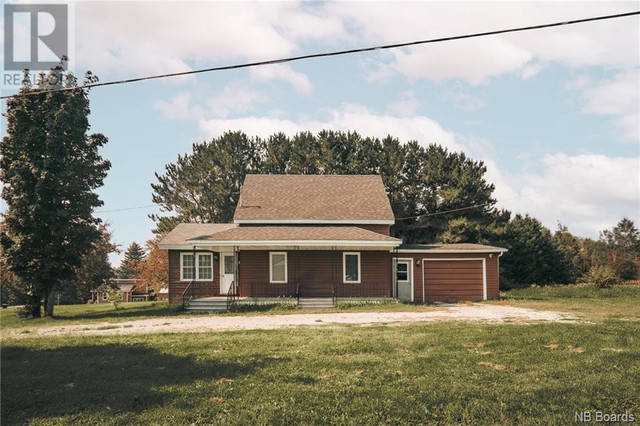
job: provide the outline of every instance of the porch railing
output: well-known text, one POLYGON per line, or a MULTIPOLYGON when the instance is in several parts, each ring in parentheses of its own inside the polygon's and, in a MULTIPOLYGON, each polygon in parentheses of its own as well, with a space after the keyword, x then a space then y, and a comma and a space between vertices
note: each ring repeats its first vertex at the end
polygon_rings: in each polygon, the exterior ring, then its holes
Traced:
POLYGON ((239 298, 238 286, 236 281, 234 280, 233 280, 229 288, 227 295, 227 309, 230 310, 237 302, 239 298))
POLYGON ((197 281, 193 280, 188 283, 186 287, 182 293, 182 301, 183 307, 186 307, 189 302, 193 299, 204 297, 209 297, 217 295, 217 287, 213 281, 197 281))
POLYGON ((360 283, 337 283, 334 287, 334 300, 340 298, 383 298, 392 297, 391 290, 389 287, 388 283, 382 282, 362 282, 360 283))

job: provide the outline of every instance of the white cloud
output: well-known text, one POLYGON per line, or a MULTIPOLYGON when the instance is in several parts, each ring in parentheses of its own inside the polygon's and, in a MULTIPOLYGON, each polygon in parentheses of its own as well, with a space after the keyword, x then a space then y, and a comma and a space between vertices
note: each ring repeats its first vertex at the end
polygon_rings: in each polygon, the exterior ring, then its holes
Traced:
MULTIPOLYGON (((392 71, 399 72, 411 79, 425 78, 437 81, 448 79, 462 79, 472 84, 486 83, 492 77, 518 70, 523 78, 528 78, 541 70, 545 63, 554 62, 574 67, 598 65, 621 69, 636 66, 639 59, 638 22, 635 17, 626 18, 547 29, 417 46, 399 51, 388 52, 391 56, 383 54, 372 74, 377 77, 389 76, 392 71)), ((335 14, 340 15, 361 41, 368 44, 389 43, 428 39, 547 23, 566 21, 572 19, 617 13, 635 9, 637 4, 630 2, 494 2, 421 2, 403 3, 401 8, 385 3, 370 3, 364 8, 361 3, 341 2, 325 6, 335 14)))
POLYGON ((307 75, 293 70, 289 65, 277 64, 276 65, 272 65, 254 68, 251 68, 251 73, 258 81, 279 80, 283 80, 289 82, 298 92, 306 94, 310 93, 314 88, 307 75))
POLYGON ((601 115, 610 115, 616 117, 615 122, 623 134, 624 138, 634 141, 640 140, 640 74, 638 68, 627 72, 617 74, 613 79, 602 82, 596 86, 588 89, 584 92, 585 103, 584 110, 589 113, 601 115))
POLYGON ((179 94, 169 101, 162 100, 158 100, 152 105, 157 109, 163 114, 164 117, 172 119, 185 119, 192 118, 194 113, 192 109, 192 94, 184 92, 179 94))
POLYGON ((419 102, 415 98, 413 90, 409 90, 401 93, 401 99, 389 105, 387 109, 391 113, 400 116, 411 116, 415 115, 419 106, 419 102))
POLYGON ((351 104, 344 104, 336 109, 327 111, 330 117, 325 121, 303 117, 297 120, 286 120, 273 117, 246 117, 230 119, 207 119, 199 121, 199 126, 205 137, 216 137, 229 130, 240 129, 248 134, 266 137, 277 132, 283 132, 287 134, 294 134, 301 131, 317 132, 323 129, 350 131, 358 131, 361 135, 383 138, 390 134, 403 141, 414 140, 424 143, 438 143, 452 150, 460 150, 461 146, 456 141, 453 133, 445 130, 435 121, 425 116, 401 117, 388 114, 380 115, 364 107, 351 104))
POLYGON ((506 200, 498 205, 514 212, 527 213, 539 219, 549 228, 555 229, 558 221, 568 226, 573 234, 597 238, 598 232, 614 225, 625 215, 640 224, 640 197, 639 172, 640 158, 614 157, 591 154, 572 156, 562 153, 545 156, 540 165, 538 174, 506 174, 497 185, 496 194, 500 193, 499 199, 506 200))

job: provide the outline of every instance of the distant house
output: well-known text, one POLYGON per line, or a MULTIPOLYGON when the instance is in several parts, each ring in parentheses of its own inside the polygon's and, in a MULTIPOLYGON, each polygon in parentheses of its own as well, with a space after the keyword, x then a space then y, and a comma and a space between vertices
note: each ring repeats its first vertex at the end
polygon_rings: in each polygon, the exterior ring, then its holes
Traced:
POLYGON ((498 297, 498 259, 506 249, 476 244, 409 245, 389 235, 395 219, 381 177, 374 175, 246 175, 232 223, 218 224, 183 223, 179 225, 162 239, 160 248, 169 250, 169 300, 173 303, 188 301, 195 303, 200 299, 260 299, 278 297, 295 297, 301 304, 314 299, 337 300, 344 298, 394 298, 409 302, 484 300, 498 297))
POLYGON ((108 303, 108 300, 106 292, 106 287, 112 285, 119 287, 123 294, 122 299, 123 302, 137 302, 148 301, 150 296, 146 280, 138 279, 112 279, 106 284, 97 289, 97 299, 96 303, 108 303))

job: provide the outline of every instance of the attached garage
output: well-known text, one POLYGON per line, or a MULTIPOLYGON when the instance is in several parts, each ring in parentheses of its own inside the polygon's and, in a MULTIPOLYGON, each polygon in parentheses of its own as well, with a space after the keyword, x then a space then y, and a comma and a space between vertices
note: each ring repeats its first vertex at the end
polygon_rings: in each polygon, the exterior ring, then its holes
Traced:
POLYGON ((413 289, 414 301, 419 302, 477 301, 497 298, 499 294, 499 257, 507 250, 497 247, 474 244, 424 245, 413 245, 403 244, 398 251, 398 257, 412 259, 413 267, 413 289))
POLYGON ((486 283, 484 259, 433 259, 423 258, 424 266, 423 271, 426 300, 431 301, 466 300, 486 300, 486 283))

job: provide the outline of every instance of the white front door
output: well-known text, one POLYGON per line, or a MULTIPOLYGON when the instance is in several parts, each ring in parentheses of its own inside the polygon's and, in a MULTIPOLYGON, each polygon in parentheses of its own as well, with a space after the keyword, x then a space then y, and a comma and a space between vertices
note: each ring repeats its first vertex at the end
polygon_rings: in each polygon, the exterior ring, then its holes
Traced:
POLYGON ((220 258, 220 294, 228 294, 231 285, 234 279, 234 254, 229 254, 221 253, 220 258))
POLYGON ((412 260, 407 259, 405 260, 397 260, 396 265, 397 296, 400 301, 409 302, 413 301, 413 292, 412 265, 412 260))

